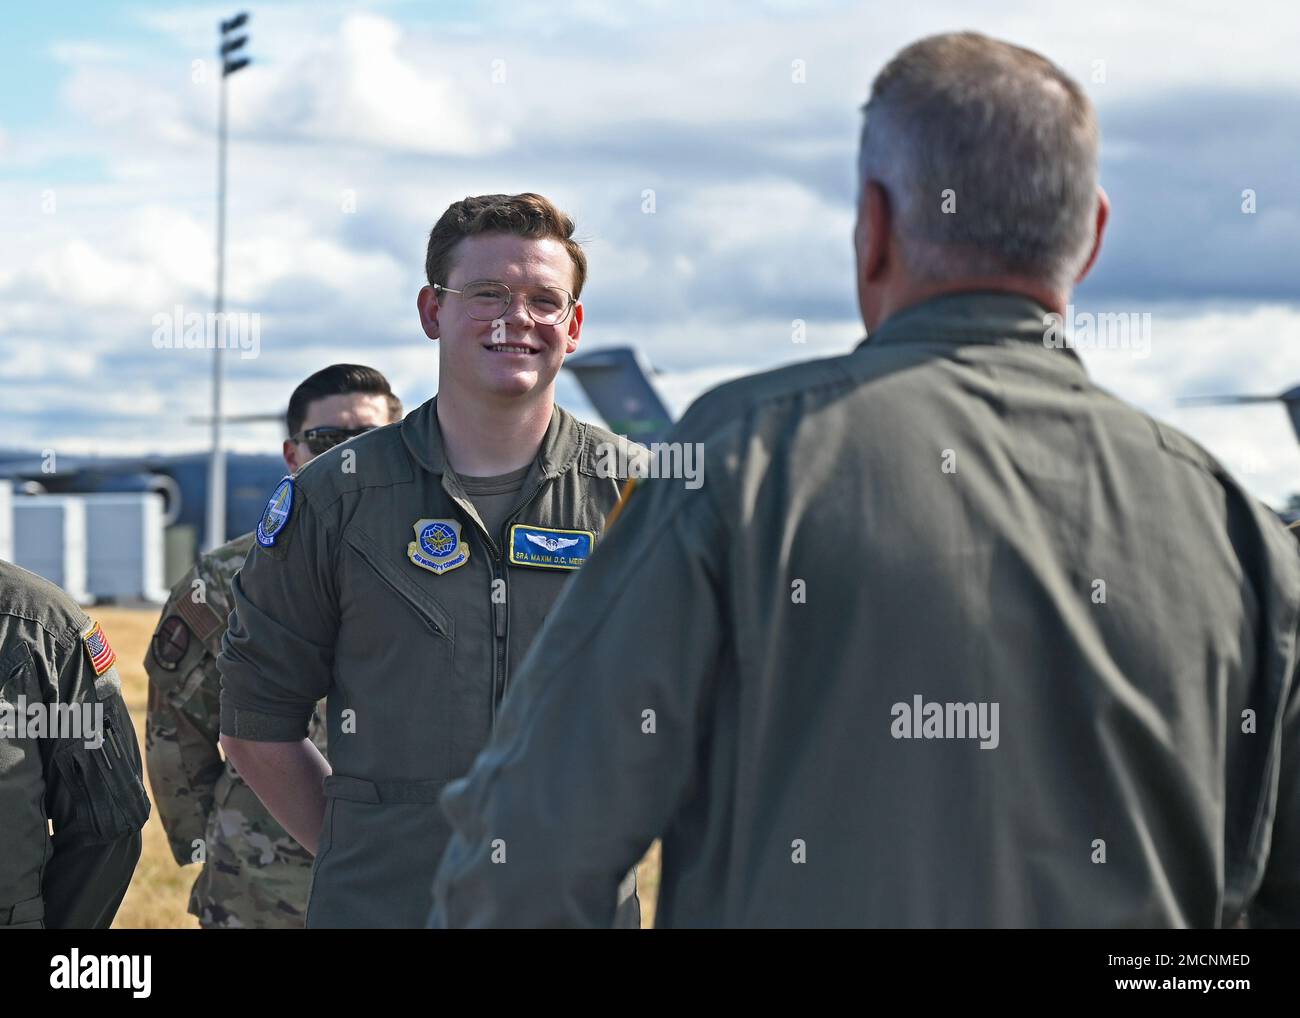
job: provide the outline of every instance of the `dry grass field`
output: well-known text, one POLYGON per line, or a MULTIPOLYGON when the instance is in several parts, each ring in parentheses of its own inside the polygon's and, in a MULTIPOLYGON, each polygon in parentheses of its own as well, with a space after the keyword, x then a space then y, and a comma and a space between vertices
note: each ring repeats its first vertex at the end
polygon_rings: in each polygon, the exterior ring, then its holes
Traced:
MULTIPOLYGON (((173 861, 155 809, 143 832, 142 856, 129 889, 113 924, 114 928, 174 928, 197 929, 197 921, 185 911, 190 887, 197 873, 197 867, 180 868, 173 861)), ((123 682, 125 699, 134 723, 138 740, 143 753, 147 679, 142 664, 157 617, 157 612, 111 608, 89 609, 91 617, 102 623, 118 656, 117 666, 123 682)), ((650 928, 653 924, 659 877, 658 844, 656 842, 638 868, 643 927, 650 928)))

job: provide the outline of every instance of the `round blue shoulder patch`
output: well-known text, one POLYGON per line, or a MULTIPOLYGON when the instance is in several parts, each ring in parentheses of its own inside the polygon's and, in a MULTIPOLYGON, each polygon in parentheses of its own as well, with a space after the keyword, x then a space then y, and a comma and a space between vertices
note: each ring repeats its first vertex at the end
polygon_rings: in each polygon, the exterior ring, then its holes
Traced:
POLYGON ((286 476, 280 481, 269 500, 259 520, 256 530, 256 538, 263 547, 270 547, 274 545, 279 534, 288 521, 292 510, 294 489, 292 476, 286 476))

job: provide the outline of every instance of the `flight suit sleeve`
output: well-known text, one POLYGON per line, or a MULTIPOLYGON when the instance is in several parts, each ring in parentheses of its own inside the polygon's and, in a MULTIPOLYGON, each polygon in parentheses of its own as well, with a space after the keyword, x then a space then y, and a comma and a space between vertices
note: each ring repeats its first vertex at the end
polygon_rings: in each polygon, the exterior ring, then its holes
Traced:
POLYGON ((454 830, 435 879, 433 926, 611 927, 620 881, 667 825, 694 780, 698 747, 726 637, 721 573, 725 566, 723 528, 707 487, 686 492, 678 480, 639 482, 615 526, 557 603, 505 699, 497 731, 466 777, 448 787, 440 800, 454 830))
POLYGON ((1248 911, 1250 927, 1300 927, 1300 670, 1296 671, 1290 692, 1290 700, 1283 714, 1279 768, 1277 804, 1265 874, 1260 889, 1248 911))
POLYGON ((52 854, 42 881, 46 925, 50 928, 106 928, 111 922, 125 894, 141 852, 141 832, 151 809, 143 784, 139 746, 125 705, 116 666, 97 676, 80 634, 59 671, 59 687, 65 700, 97 704, 102 710, 97 739, 59 739, 53 748, 46 781, 46 806, 53 825, 52 854))
POLYGON ((335 642, 338 629, 338 602, 333 565, 332 532, 300 489, 295 491, 291 513, 270 546, 254 545, 232 585, 233 607, 218 663, 221 680, 220 730, 224 734, 254 741, 293 742, 307 737, 309 720, 317 701, 325 697, 331 684, 335 642))
POLYGON ((177 864, 183 866, 195 861, 196 843, 205 839, 216 783, 225 768, 219 749, 219 709, 220 681, 215 658, 178 610, 176 598, 189 595, 191 573, 178 587, 162 613, 144 662, 149 681, 146 723, 146 764, 158 814, 177 864))

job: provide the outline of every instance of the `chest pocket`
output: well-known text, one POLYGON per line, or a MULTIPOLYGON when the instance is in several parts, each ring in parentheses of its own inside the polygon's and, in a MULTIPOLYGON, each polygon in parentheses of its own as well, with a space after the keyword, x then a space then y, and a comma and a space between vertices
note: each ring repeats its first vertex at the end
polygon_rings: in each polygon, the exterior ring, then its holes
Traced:
POLYGON ((439 603, 416 583, 407 570, 384 555, 373 540, 363 532, 354 528, 345 533, 345 541, 366 565, 375 572, 387 587, 410 607, 421 619, 432 633, 452 642, 454 638, 454 628, 452 618, 439 603))
POLYGON ((34 751, 35 741, 15 739, 20 697, 27 703, 41 703, 43 698, 36 678, 33 659, 26 643, 19 643, 0 663, 0 777, 5 783, 0 785, 0 816, 6 815, 6 793, 12 794, 20 788, 26 768, 35 768, 33 780, 39 779, 41 765, 39 755, 34 751))
POLYGON ((150 815, 151 807, 142 783, 140 754, 133 729, 120 695, 118 680, 114 668, 95 681, 94 692, 97 704, 102 708, 102 728, 98 746, 88 746, 85 739, 63 740, 55 752, 55 762, 62 777, 50 808, 57 837, 62 831, 89 833, 96 842, 111 842, 128 833, 141 830, 150 815))
MULTIPOLYGON (((52 852, 39 802, 43 783, 44 764, 34 740, 13 738, 0 734, 0 817, 4 818, 3 840, 4 855, 0 870, 0 928, 43 928, 43 902, 40 896, 40 876, 52 852)), ((0 663, 0 727, 15 723, 19 697, 25 697, 28 703, 42 699, 32 657, 26 643, 19 643, 0 663)))
POLYGON ((5 700, 14 705, 18 695, 25 693, 29 700, 39 697, 34 681, 29 682, 33 663, 30 651, 26 643, 19 643, 0 663, 0 700, 5 700))
MULTIPOLYGON (((45 739, 16 739, 20 699, 28 705, 43 703, 45 699, 36 672, 34 660, 27 644, 20 642, 0 662, 0 778, 7 780, 16 789, 21 782, 18 776, 28 766, 35 767, 38 775, 43 766, 41 758, 51 743, 45 739)), ((0 793, 0 816, 4 816, 4 796, 0 793)), ((0 785, 0 792, 6 790, 0 785)))

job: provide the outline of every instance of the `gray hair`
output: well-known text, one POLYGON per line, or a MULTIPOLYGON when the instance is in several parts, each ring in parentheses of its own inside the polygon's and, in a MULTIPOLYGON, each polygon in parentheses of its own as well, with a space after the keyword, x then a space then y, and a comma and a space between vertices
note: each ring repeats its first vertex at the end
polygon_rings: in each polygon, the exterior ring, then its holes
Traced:
POLYGON ((859 166, 861 184, 876 181, 889 196, 897 238, 909 271, 923 281, 951 281, 965 276, 1014 274, 1068 288, 1090 253, 1096 207, 1099 135, 1095 111, 1081 88, 1057 66, 1036 52, 970 32, 928 36, 904 49, 878 74, 865 107, 859 166))

